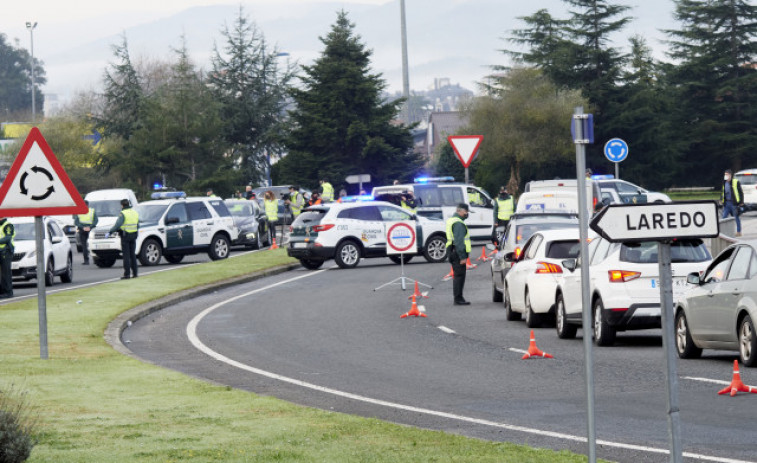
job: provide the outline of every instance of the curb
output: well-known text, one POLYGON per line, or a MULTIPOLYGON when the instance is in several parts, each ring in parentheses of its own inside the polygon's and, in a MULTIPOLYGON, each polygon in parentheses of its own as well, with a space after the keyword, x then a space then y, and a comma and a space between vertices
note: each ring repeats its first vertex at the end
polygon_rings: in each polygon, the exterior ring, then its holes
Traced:
POLYGON ((127 310, 116 317, 109 323, 104 333, 104 340, 120 353, 141 360, 131 350, 122 343, 121 336, 127 325, 164 308, 225 288, 254 281, 262 278, 279 274, 301 267, 301 263, 292 263, 264 269, 259 271, 180 291, 140 305, 127 310))

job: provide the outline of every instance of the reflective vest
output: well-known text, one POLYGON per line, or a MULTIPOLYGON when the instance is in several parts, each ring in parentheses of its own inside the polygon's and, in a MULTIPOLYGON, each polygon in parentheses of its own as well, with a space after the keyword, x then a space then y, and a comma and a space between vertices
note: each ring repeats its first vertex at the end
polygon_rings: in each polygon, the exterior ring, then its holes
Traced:
POLYGON ((318 205, 322 203, 321 198, 319 198, 315 201, 311 200, 309 203, 309 205, 318 205))
MULTIPOLYGON (((9 225, 12 230, 12 232, 10 244, 11 248, 15 248, 14 238, 16 234, 15 229, 12 224, 6 221, 6 222, 1 225, 0 228, 0 239, 4 238, 6 235, 6 229, 9 225)), ((5 250, 6 244, 0 244, 0 250, 5 250)))
POLYGON ((469 203, 479 205, 482 203, 481 200, 481 195, 476 191, 471 191, 468 193, 469 203))
POLYGON ((120 228, 123 232, 128 233, 136 233, 138 230, 138 214, 132 207, 127 209, 123 209, 121 213, 124 217, 124 221, 120 228))
MULTIPOLYGON (((298 200, 299 200, 300 196, 298 192, 293 192, 295 193, 290 194, 290 208, 294 217, 296 217, 301 213, 302 207, 297 204, 298 200)), ((304 199, 303 202, 304 204, 304 199)))
POLYGON ((401 207, 405 209, 414 214, 416 213, 416 208, 414 208, 409 205, 403 200, 401 200, 401 207))
POLYGON ((514 211, 514 201, 511 195, 508 200, 503 200, 498 197, 496 201, 498 206, 497 219, 500 220, 509 220, 514 211))
POLYGON ((265 211, 268 221, 273 222, 278 220, 278 200, 264 200, 265 211))
POLYGON ((78 215, 78 219, 81 225, 86 226, 92 225, 94 221, 94 217, 95 211, 93 208, 89 208, 88 213, 86 214, 82 214, 78 215))
MULTIPOLYGON (((732 196, 734 204, 738 204, 741 202, 738 190, 738 186, 739 182, 736 178, 731 178, 731 184, 732 196)), ((725 202, 725 183, 723 186, 721 197, 721 202, 725 202)))
POLYGON ((334 199, 334 189, 332 185, 328 182, 324 182, 322 185, 322 190, 321 199, 325 202, 333 201, 334 199))
POLYGON ((470 235, 467 226, 461 218, 455 213, 446 223, 446 239, 447 237, 446 247, 452 246, 454 241, 452 228, 454 224, 458 222, 462 223, 465 227, 466 233, 465 237, 465 241, 466 253, 470 254, 472 249, 470 235))

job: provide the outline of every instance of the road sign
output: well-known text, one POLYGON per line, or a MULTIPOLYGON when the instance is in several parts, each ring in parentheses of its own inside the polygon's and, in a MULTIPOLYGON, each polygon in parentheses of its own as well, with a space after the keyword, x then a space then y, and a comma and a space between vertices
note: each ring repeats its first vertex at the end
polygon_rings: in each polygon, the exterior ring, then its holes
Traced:
POLYGON ((415 222, 409 221, 411 222, 394 222, 387 225, 386 240, 387 238, 387 254, 400 254, 409 252, 414 253, 416 252, 416 243, 415 222))
POLYGON ((352 175, 345 177, 345 181, 350 184, 363 183, 369 183, 371 180, 371 176, 368 174, 362 174, 358 175, 352 175))
POLYGON ((481 143, 483 139, 483 135, 471 135, 467 136, 448 136, 447 139, 454 151, 456 155, 461 162, 464 168, 468 168, 477 155, 481 143))
POLYGON ((635 241, 663 241, 676 238, 696 238, 717 237, 719 233, 719 223, 717 209, 717 203, 713 201, 689 201, 669 203, 609 205, 592 219, 590 226, 593 230, 611 242, 635 241))
POLYGON ((80 214, 86 213, 88 208, 37 127, 33 127, 30 132, 0 189, 0 215, 5 217, 80 214))
POLYGON ((594 144, 594 133, 593 114, 574 114, 571 120, 571 134, 575 144, 594 144), (576 134, 576 125, 579 125, 581 134, 576 134))
POLYGON ((607 142, 604 146, 604 153, 607 159, 614 163, 618 163, 623 161, 627 158, 629 150, 627 144, 624 140, 617 138, 613 138, 607 142))

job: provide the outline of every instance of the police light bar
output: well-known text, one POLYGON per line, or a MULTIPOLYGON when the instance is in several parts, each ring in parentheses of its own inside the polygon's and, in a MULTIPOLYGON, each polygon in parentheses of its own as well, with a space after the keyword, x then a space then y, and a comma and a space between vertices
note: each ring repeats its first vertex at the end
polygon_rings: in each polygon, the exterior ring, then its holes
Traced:
POLYGON ((591 180, 604 180, 613 179, 615 178, 614 175, 610 174, 599 174, 595 175, 591 175, 591 180))
POLYGON ((453 182, 455 181, 454 177, 450 176, 446 176, 442 177, 419 177, 414 179, 414 183, 423 183, 444 182, 453 182))
POLYGON ((342 203, 343 202, 347 202, 368 201, 373 201, 373 196, 369 195, 353 195, 351 196, 345 196, 341 198, 342 203))
POLYGON ((164 191, 162 192, 155 192, 151 194, 151 199, 172 199, 185 198, 186 196, 185 192, 181 191, 164 191))

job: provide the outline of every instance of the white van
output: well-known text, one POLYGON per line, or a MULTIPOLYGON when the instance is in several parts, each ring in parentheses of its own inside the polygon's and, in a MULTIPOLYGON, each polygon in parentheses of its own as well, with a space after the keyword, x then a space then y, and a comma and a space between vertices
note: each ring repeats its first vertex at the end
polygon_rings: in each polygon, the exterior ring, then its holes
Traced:
POLYGON ((454 183, 451 177, 420 179, 415 183, 375 187, 372 192, 373 199, 391 202, 398 205, 400 195, 409 191, 413 192, 417 202, 416 215, 447 221, 455 212, 458 204, 465 203, 469 205, 469 216, 466 221, 472 240, 491 240, 493 224, 493 203, 489 194, 481 188, 463 183, 454 183))
POLYGON ((518 198, 516 212, 548 212, 546 211, 557 212, 578 213, 578 199, 576 191, 572 191, 565 189, 552 191, 548 190, 540 191, 533 191, 524 193, 518 198))
MULTIPOLYGON (((576 198, 578 193, 578 183, 577 179, 556 179, 552 180, 541 180, 528 182, 525 187, 524 192, 546 192, 569 191, 575 193, 576 198)), ((593 215, 595 209, 601 205, 602 197, 599 185, 594 181, 587 178, 585 182, 585 186, 587 194, 588 208, 589 216, 593 215)), ((578 208, 574 209, 577 213, 578 208)))

